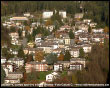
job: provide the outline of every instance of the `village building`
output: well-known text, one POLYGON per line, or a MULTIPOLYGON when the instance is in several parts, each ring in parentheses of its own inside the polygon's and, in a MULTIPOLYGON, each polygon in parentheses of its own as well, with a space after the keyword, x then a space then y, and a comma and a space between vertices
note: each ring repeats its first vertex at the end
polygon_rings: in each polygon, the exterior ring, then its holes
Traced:
POLYGON ((86 61, 85 58, 72 58, 71 60, 70 58, 70 63, 81 63, 84 67, 85 68, 86 61))
POLYGON ((70 64, 70 70, 82 70, 83 66, 81 63, 74 63, 70 64))
POLYGON ((63 65, 59 63, 55 63, 54 66, 54 71, 62 71, 63 69, 63 65))
POLYGON ((48 71, 48 67, 47 63, 43 62, 40 62, 32 61, 27 63, 26 63, 25 67, 26 71, 26 73, 32 72, 33 70, 38 71, 48 71))
POLYGON ((18 66, 16 67, 24 66, 24 60, 25 59, 16 57, 14 58, 9 58, 8 61, 10 63, 14 63, 18 66))

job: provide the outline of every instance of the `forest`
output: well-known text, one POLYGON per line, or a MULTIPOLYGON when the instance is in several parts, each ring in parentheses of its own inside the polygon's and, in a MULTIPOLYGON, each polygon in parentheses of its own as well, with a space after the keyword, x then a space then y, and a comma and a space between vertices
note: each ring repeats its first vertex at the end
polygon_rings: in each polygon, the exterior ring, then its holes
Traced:
POLYGON ((42 13, 42 11, 47 10, 55 10, 53 9, 62 10, 66 10, 69 16, 74 17, 74 14, 77 13, 83 12, 85 13, 84 17, 86 18, 90 18, 94 20, 92 21, 94 21, 101 25, 102 26, 109 26, 109 2, 107 1, 58 1, 60 2, 54 1, 2 1, 1 4, 1 16, 5 16, 15 14, 21 14, 27 12, 34 13, 32 12, 42 13), (83 7, 82 9, 80 8, 83 7))

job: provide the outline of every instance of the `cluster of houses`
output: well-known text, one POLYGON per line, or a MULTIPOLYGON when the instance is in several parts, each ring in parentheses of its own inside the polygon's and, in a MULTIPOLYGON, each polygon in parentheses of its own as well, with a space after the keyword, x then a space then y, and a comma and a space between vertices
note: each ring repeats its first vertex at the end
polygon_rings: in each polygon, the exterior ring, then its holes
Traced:
POLYGON ((6 76, 5 80, 4 78, 4 83, 7 83, 5 84, 10 83, 20 83, 20 79, 23 78, 23 74, 20 70, 19 72, 18 69, 24 66, 24 59, 22 58, 16 58, 18 57, 13 58, 9 58, 8 61, 5 57, 1 57, 1 65, 3 68, 5 72, 6 76))
MULTIPOLYGON (((34 59, 35 59, 35 54, 37 51, 41 51, 47 54, 52 53, 54 53, 58 55, 59 56, 62 51, 64 53, 67 49, 70 53, 72 58, 71 57, 70 61, 57 61, 57 63, 54 63, 52 68, 53 72, 50 74, 46 75, 46 81, 51 82, 55 79, 60 76, 57 72, 60 71, 64 71, 66 67, 66 70, 83 70, 81 69, 85 68, 86 62, 85 58, 79 58, 80 53, 79 51, 82 47, 85 53, 90 53, 92 48, 92 44, 99 43, 104 43, 104 39, 106 35, 104 32, 104 29, 102 28, 97 29, 96 26, 98 24, 91 21, 93 20, 89 19, 84 19, 80 21, 79 19, 82 19, 84 14, 82 13, 78 13, 76 14, 75 15, 75 25, 73 26, 71 26, 67 24, 65 24, 62 26, 55 32, 48 36, 43 39, 43 38, 42 34, 36 34, 35 38, 33 42, 28 42, 26 46, 26 47, 23 48, 24 54, 32 54, 34 59), (69 31, 72 30, 75 36, 75 38, 74 39, 70 39, 69 35, 69 31), (91 33, 88 32, 89 27, 91 27, 91 33), (37 47, 34 47, 35 46, 37 47)), ((16 58, 10 58, 9 57, 8 62, 5 57, 1 57, 1 64, 6 73, 5 83, 20 83, 20 79, 23 78, 23 73, 21 72, 17 72, 17 69, 24 66, 25 63, 25 68, 27 74, 28 73, 29 73, 33 71, 33 70, 38 71, 49 71, 49 66, 46 61, 45 59, 40 62, 34 61, 24 63, 24 59, 15 57, 16 58)), ((21 28, 22 30, 22 36, 25 37, 25 27, 22 22, 23 21, 28 21, 29 19, 29 17, 33 17, 34 16, 29 14, 31 13, 27 13, 22 17, 14 17, 10 18, 10 21, 8 22, 3 23, 3 26, 6 26, 7 28, 11 28, 9 27, 14 26, 20 30, 21 28)), ((33 29, 39 27, 37 26, 42 26, 49 30, 51 33, 55 26, 56 25, 49 25, 47 26, 39 22, 33 22, 30 26, 30 34, 32 34, 33 29)), ((18 32, 13 32, 9 34, 11 38, 11 44, 16 45, 21 45, 23 44, 23 40, 19 40, 19 36, 18 32)), ((49 18, 53 15, 53 11, 44 11, 42 16, 43 16, 44 20, 45 18, 49 18)), ((59 11, 59 15, 61 15, 64 19, 69 17, 66 16, 66 11, 59 11)), ((16 51, 14 51, 11 53, 18 54, 18 52, 16 51)))

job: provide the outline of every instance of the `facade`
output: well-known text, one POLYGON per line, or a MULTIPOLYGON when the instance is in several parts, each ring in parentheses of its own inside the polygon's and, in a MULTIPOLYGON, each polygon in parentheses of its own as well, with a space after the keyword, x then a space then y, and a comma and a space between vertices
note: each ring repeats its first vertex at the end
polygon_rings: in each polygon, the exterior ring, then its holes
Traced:
POLYGON ((59 15, 60 15, 64 18, 66 18, 66 11, 59 11, 59 15))
POLYGON ((63 65, 58 63, 55 63, 54 66, 54 71, 62 71, 63 69, 63 65))
POLYGON ((64 69, 65 68, 68 68, 70 64, 70 61, 57 61, 57 63, 62 64, 63 64, 64 69))
POLYGON ((60 75, 56 72, 53 72, 53 73, 46 75, 46 80, 47 82, 51 82, 55 80, 53 79, 55 79, 60 75))
POLYGON ((5 78, 4 81, 5 84, 15 84, 20 83, 20 79, 13 79, 5 78))
POLYGON ((9 72, 8 74, 8 78, 13 79, 19 79, 23 78, 23 73, 21 72, 9 72))
POLYGON ((98 29, 92 29, 92 32, 95 33, 103 33, 104 31, 104 29, 100 29, 102 28, 98 29))
POLYGON ((29 19, 26 17, 14 17, 10 18, 10 21, 27 21, 29 19))
POLYGON ((86 64, 85 58, 74 58, 70 59, 70 61, 71 65, 73 63, 79 63, 83 65, 85 69, 85 62, 86 64))
POLYGON ((32 72, 32 70, 39 71, 48 71, 48 67, 47 63, 44 62, 40 62, 32 61, 27 63, 26 63, 25 67, 26 71, 26 73, 32 72))
POLYGON ((44 11, 43 14, 43 18, 49 18, 53 15, 53 11, 44 11))
POLYGON ((72 57, 79 57, 79 48, 72 48, 71 50, 70 48, 70 53, 72 57))
POLYGON ((5 63, 6 62, 6 58, 5 57, 1 57, 1 64, 5 63))
POLYGON ((16 67, 19 67, 24 65, 24 59, 22 58, 11 58, 7 61, 10 63, 14 63, 18 66, 16 67))
POLYGON ((92 46, 90 45, 85 45, 84 44, 83 49, 85 53, 90 53, 92 48, 92 46))
POLYGON ((81 63, 74 63, 70 64, 70 70, 82 70, 83 66, 81 63))

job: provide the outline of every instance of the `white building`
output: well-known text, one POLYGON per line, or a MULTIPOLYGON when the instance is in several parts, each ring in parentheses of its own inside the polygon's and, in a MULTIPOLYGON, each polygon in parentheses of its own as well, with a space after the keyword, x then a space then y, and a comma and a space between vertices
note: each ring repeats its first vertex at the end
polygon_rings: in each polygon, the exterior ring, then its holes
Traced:
POLYGON ((24 16, 29 17, 30 15, 30 13, 24 13, 24 16))
POLYGON ((6 62, 6 58, 5 57, 1 57, 1 64, 5 63, 6 62))
POLYGON ((19 38, 19 34, 17 32, 13 32, 9 34, 12 40, 17 39, 19 38))
POLYGON ((72 48, 74 49, 70 49, 70 53, 72 57, 79 57, 79 49, 77 48, 72 48))
POLYGON ((53 11, 44 11, 43 14, 43 18, 49 18, 53 15, 53 11))
POLYGON ((83 49, 85 53, 90 53, 92 48, 92 46, 90 45, 85 45, 84 44, 83 49))
POLYGON ((70 58, 70 63, 79 63, 83 65, 85 68, 85 62, 86 64, 85 59, 86 58, 72 58, 71 60, 70 58))
POLYGON ((22 58, 11 58, 7 61, 10 63, 14 63, 19 67, 24 65, 24 59, 22 58))
POLYGON ((66 11, 59 11, 59 15, 60 15, 64 18, 66 18, 66 11))
POLYGON ((13 79, 5 78, 4 81, 5 84, 13 84, 20 83, 20 79, 13 79))
POLYGON ((83 66, 81 63, 74 63, 70 64, 70 70, 82 70, 83 66))
POLYGON ((54 71, 62 71, 63 69, 63 65, 59 63, 55 63, 57 64, 54 64, 54 71))
POLYGON ((26 17, 14 17, 10 18, 10 21, 27 21, 29 19, 26 17))
POLYGON ((51 82, 55 80, 53 79, 55 79, 60 75, 56 72, 53 72, 53 73, 46 75, 46 81, 51 82))
POLYGON ((101 28, 99 29, 92 29, 92 32, 95 33, 103 33, 104 31, 105 30, 101 28))

